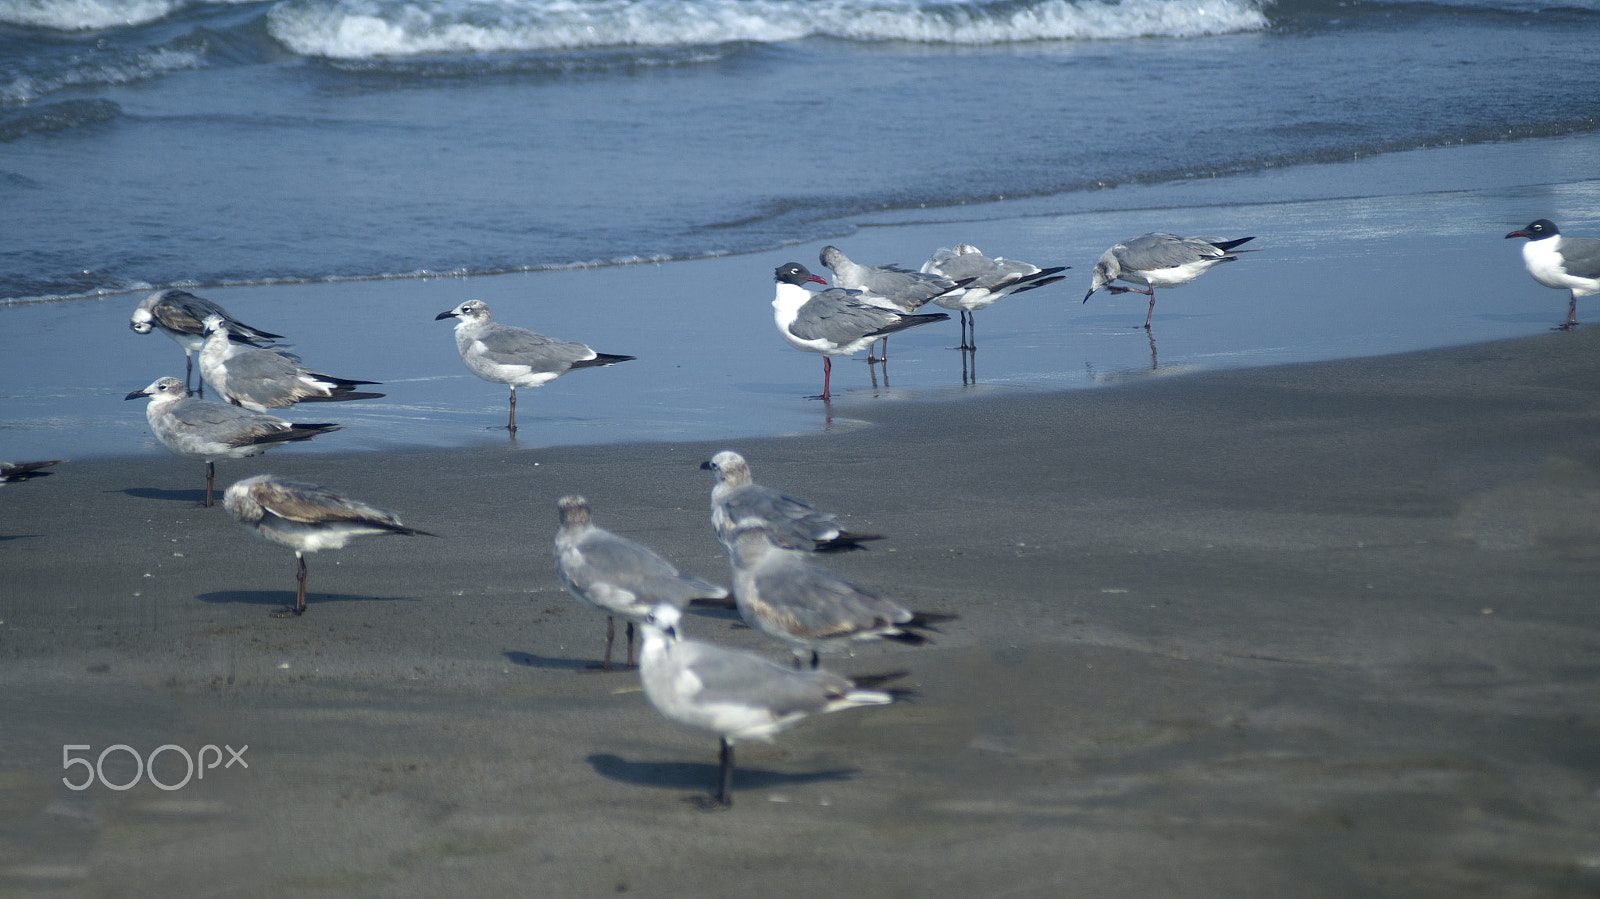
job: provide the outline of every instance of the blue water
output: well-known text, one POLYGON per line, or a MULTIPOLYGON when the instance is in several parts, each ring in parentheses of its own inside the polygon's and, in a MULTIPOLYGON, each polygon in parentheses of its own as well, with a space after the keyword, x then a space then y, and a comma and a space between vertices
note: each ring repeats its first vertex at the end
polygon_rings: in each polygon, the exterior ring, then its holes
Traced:
MULTIPOLYGON (((262 328, 290 334, 308 361, 337 375, 386 381, 392 401, 337 406, 340 417, 382 426, 385 439, 350 431, 322 446, 447 442, 503 412, 504 390, 466 376, 435 313, 477 294, 509 320, 642 361, 562 380, 538 393, 555 441, 673 438, 729 429, 772 433, 833 425, 797 396, 817 389, 819 362, 779 343, 766 308, 773 265, 837 242, 859 261, 918 265, 935 248, 966 240, 989 252, 1074 267, 1072 280, 981 312, 981 385, 1058 388, 1113 382, 1135 373, 1359 355, 1538 332, 1563 314, 1564 299, 1528 280, 1505 231, 1551 216, 1573 233, 1598 233, 1600 2, 1369 2, 1213 0, 1010 0, 989 4, 877 0, 300 0, 229 3, 162 0, 0 0, 0 456, 150 450, 139 411, 119 398, 182 364, 172 344, 126 331, 127 315, 147 289, 190 286, 262 328), (1256 233, 1258 253, 1167 296, 1146 336, 1141 297, 1080 299, 1100 249, 1145 230, 1189 230, 1221 237, 1256 233), (640 296, 640 262, 679 276, 640 296), (378 277, 394 291, 327 292, 331 285, 378 277)), ((896 396, 969 389, 950 334, 897 337, 896 396)), ((869 388, 864 365, 841 378, 847 391, 869 388)))

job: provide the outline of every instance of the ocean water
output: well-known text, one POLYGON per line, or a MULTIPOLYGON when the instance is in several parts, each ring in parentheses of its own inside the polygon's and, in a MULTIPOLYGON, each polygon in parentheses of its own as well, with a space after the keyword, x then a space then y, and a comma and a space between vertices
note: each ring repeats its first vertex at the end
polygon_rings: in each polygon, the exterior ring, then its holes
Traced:
POLYGON ((327 449, 475 441, 504 409, 504 389, 467 376, 434 313, 481 295, 503 319, 641 359, 524 394, 523 416, 546 416, 535 442, 655 439, 844 427, 850 400, 944 398, 1001 389, 1072 388, 1182 371, 1387 352, 1536 332, 1561 319, 1565 299, 1530 282, 1504 232, 1539 216, 1557 219, 1570 233, 1600 233, 1600 67, 1593 63, 1600 1, 1064 0, 946 3, 917 0, 0 0, 0 457, 157 451, 127 393, 182 364, 170 341, 129 333, 126 317, 146 290, 182 285, 221 302, 246 321, 290 336, 312 366, 391 385, 388 401, 295 409, 295 416, 370 424, 316 444, 327 449), (953 353, 954 334, 930 327, 896 338, 891 389, 860 365, 834 378, 845 397, 825 410, 800 398, 817 390, 820 362, 779 342, 767 310, 773 266, 836 242, 859 261, 919 265, 935 248, 965 241, 1006 256, 1074 266, 1071 280, 980 312, 978 356, 953 353), (1095 257, 1112 242, 1150 229, 1257 238, 1253 254, 1161 298, 1148 335, 1140 296, 1082 298, 1095 257))

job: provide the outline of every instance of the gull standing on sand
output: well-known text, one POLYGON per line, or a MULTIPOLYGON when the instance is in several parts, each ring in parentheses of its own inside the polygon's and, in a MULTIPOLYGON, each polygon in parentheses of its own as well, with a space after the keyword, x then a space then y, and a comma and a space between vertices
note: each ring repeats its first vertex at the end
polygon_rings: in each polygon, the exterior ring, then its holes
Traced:
POLYGON ((213 506, 214 462, 219 459, 238 459, 256 455, 290 442, 307 440, 343 427, 332 423, 292 423, 278 417, 236 406, 205 401, 192 396, 183 382, 173 377, 162 377, 142 390, 127 393, 126 400, 150 397, 145 413, 154 436, 171 452, 184 457, 203 460, 206 466, 205 508, 213 506))
POLYGON ((773 303, 777 328, 788 343, 801 350, 824 354, 824 389, 817 399, 830 400, 831 356, 850 355, 868 347, 876 339, 905 329, 948 319, 945 313, 912 315, 872 305, 866 301, 861 291, 832 288, 813 293, 803 286, 808 283, 828 284, 799 263, 789 262, 775 269, 776 293, 773 303))
POLYGON ((1577 326, 1576 301, 1579 296, 1588 296, 1600 291, 1600 239, 1563 237, 1555 223, 1547 219, 1541 219, 1506 235, 1507 239, 1521 237, 1528 238, 1521 251, 1526 269, 1537 282, 1547 287, 1569 290, 1569 307, 1567 321, 1557 329, 1567 330, 1577 326))
POLYGON ((999 257, 989 258, 974 246, 963 243, 953 248, 939 248, 922 267, 923 272, 942 276, 953 281, 961 281, 965 286, 934 299, 937 305, 960 312, 962 331, 961 349, 975 349, 975 319, 971 313, 986 308, 1004 297, 1065 280, 1059 273, 1071 267, 1060 266, 1043 269, 1029 263, 999 257))
POLYGON ((207 337, 200 354, 201 375, 220 397, 235 405, 262 412, 303 402, 332 402, 379 398, 385 394, 356 391, 356 386, 376 384, 380 382, 339 378, 301 367, 299 357, 281 348, 260 348, 235 342, 230 338, 231 326, 219 316, 212 315, 206 321, 207 337))
POLYGON ((603 668, 610 671, 615 616, 626 618, 626 667, 634 666, 634 626, 662 602, 680 608, 696 599, 723 600, 730 594, 726 588, 683 574, 656 553, 638 543, 593 525, 587 500, 583 496, 569 495, 558 500, 560 525, 554 539, 555 565, 560 581, 570 594, 608 613, 603 668))
POLYGON ((180 289, 166 289, 149 294, 132 313, 130 328, 141 335, 158 329, 180 345, 186 353, 186 388, 191 382, 195 354, 201 351, 206 340, 205 320, 213 315, 221 317, 228 325, 230 340, 258 347, 282 337, 247 325, 234 318, 216 303, 180 289))
POLYGON ((264 539, 293 549, 297 560, 297 586, 295 607, 280 614, 299 616, 306 610, 306 567, 303 554, 344 547, 353 538, 364 535, 387 534, 437 536, 403 525, 396 513, 341 496, 323 487, 266 474, 243 479, 231 485, 225 493, 225 505, 232 517, 264 539))
MULTIPOLYGON (((853 262, 839 249, 831 245, 823 247, 819 254, 819 262, 833 273, 835 287, 862 291, 862 301, 875 306, 912 314, 929 302, 959 289, 965 284, 939 275, 912 271, 893 264, 864 265, 853 262)), ((887 358, 887 335, 882 340, 881 360, 887 358)), ((875 361, 869 349, 869 362, 875 361)))
POLYGON ((1213 266, 1239 258, 1231 251, 1255 237, 1224 241, 1195 237, 1187 238, 1168 233, 1151 232, 1114 245, 1101 256, 1094 269, 1090 288, 1083 302, 1099 289, 1106 288, 1112 293, 1137 292, 1150 297, 1145 328, 1149 329, 1155 303, 1155 287, 1176 287, 1193 280, 1213 266), (1146 289, 1113 286, 1117 280, 1146 285, 1146 289))
POLYGON ((718 787, 713 800, 721 808, 730 808, 735 742, 753 740, 771 743, 776 735, 812 715, 871 705, 887 705, 895 699, 895 692, 869 688, 903 674, 888 675, 855 681, 824 670, 791 670, 758 655, 680 637, 676 629, 682 612, 671 604, 662 604, 642 620, 643 637, 640 658, 640 681, 647 699, 665 719, 686 730, 718 736, 720 742, 718 787))
POLYGON ((59 464, 66 460, 51 460, 16 463, 0 461, 0 485, 28 480, 32 478, 48 476, 53 473, 41 469, 59 464))
POLYGON ((850 533, 843 530, 834 514, 821 512, 802 499, 754 482, 747 461, 737 452, 723 450, 701 465, 701 470, 711 470, 717 478, 711 493, 711 521, 719 539, 725 547, 731 549, 735 530, 740 526, 754 524, 762 525, 775 542, 784 547, 810 552, 824 552, 859 548, 860 542, 882 539, 880 535, 850 533))
POLYGON ((915 613, 810 561, 806 554, 776 545, 763 527, 749 524, 736 530, 729 551, 737 607, 746 624, 790 646, 796 667, 802 667, 805 654, 809 652, 811 668, 817 668, 820 652, 836 653, 847 652, 858 642, 888 640, 919 645, 929 640, 921 631, 936 630, 933 625, 957 616, 931 613, 915 613))
POLYGON ((601 354, 580 343, 551 338, 528 329, 496 323, 492 319, 489 307, 480 300, 469 300, 449 311, 438 314, 435 321, 456 317, 455 336, 461 359, 472 373, 487 381, 507 384, 510 388, 510 414, 506 429, 514 434, 517 430, 515 419, 517 387, 538 387, 574 369, 612 365, 637 358, 629 355, 601 354))

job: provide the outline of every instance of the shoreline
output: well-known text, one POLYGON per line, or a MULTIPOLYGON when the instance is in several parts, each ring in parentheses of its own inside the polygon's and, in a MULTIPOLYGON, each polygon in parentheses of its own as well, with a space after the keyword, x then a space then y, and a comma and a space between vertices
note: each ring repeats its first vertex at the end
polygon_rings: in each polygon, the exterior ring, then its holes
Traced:
MULTIPOLYGON (((219 465, 219 485, 265 470, 312 480, 385 507, 440 538, 371 538, 309 557, 309 612, 294 621, 269 616, 293 596, 293 553, 249 536, 220 509, 198 510, 202 464, 135 457, 91 460, 0 492, 0 555, 12 586, 0 601, 0 666, 7 674, 0 781, 1 889, 394 895, 539 887, 553 894, 746 895, 754 882, 772 894, 962 895, 1001 883, 1021 894, 1254 896, 1585 895, 1600 883, 1593 759, 1600 750, 1600 616, 1592 609, 1600 547, 1600 329, 1346 361, 1209 372, 1118 387, 943 403, 868 404, 871 428, 745 440, 270 456, 219 465), (825 564, 912 607, 960 614, 929 647, 875 648, 824 665, 848 673, 908 668, 916 701, 813 719, 769 745, 742 746, 731 813, 696 811, 715 769, 715 742, 673 730, 641 698, 635 675, 584 673, 602 647, 604 618, 560 590, 549 559, 558 495, 585 493, 600 525, 649 545, 689 573, 727 583, 726 561, 707 521, 710 478, 697 464, 725 446, 745 454, 757 480, 799 494, 886 541, 825 564), (166 793, 153 787, 72 792, 61 784, 62 745, 248 745, 251 764, 166 793)), ((697 638, 784 654, 722 614, 690 613, 684 630, 697 638)))

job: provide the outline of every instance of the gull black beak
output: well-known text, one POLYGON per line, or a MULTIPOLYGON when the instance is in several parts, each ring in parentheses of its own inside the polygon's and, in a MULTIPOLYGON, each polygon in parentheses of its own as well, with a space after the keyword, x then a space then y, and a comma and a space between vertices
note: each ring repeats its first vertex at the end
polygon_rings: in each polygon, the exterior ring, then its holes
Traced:
POLYGON ((446 311, 438 314, 435 319, 436 321, 455 317, 458 315, 453 311, 446 311))
POLYGON ((699 468, 702 470, 714 470, 713 463, 709 461, 705 461, 700 464, 699 468))
POLYGON ((137 391, 131 392, 125 396, 124 400, 132 400, 146 397, 150 395, 144 390, 142 389, 137 391))
POLYGON ((1083 300, 1085 304, 1095 291, 1095 289, 1091 289, 1085 296, 1083 300))

